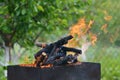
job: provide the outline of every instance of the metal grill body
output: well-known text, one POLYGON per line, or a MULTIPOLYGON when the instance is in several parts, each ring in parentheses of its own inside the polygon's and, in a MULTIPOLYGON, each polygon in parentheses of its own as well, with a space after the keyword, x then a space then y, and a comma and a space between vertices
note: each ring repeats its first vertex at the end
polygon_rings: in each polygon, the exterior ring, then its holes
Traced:
POLYGON ((8 80, 100 80, 100 64, 98 63, 93 63, 83 62, 80 64, 71 65, 63 66, 57 66, 50 68, 43 68, 43 69, 32 67, 22 67, 17 65, 15 66, 8 66, 8 80))

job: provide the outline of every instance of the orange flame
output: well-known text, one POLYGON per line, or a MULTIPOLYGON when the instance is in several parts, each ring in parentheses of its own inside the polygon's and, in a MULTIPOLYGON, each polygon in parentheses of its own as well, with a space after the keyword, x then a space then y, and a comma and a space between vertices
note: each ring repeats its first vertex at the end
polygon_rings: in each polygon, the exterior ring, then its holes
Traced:
MULTIPOLYGON (((36 67, 36 64, 30 63, 32 64, 21 64, 18 66, 27 67, 36 67)), ((48 65, 40 66, 40 68, 49 68, 54 66, 51 64, 46 64, 48 65)))
POLYGON ((97 40, 97 36, 94 34, 93 36, 92 34, 91 41, 92 45, 96 45, 95 44, 97 40))
MULTIPOLYGON (((78 40, 82 39, 83 36, 85 36, 90 33, 90 28, 91 30, 92 24, 95 22, 92 20, 90 20, 88 24, 86 23, 85 18, 81 18, 83 19, 78 20, 78 22, 70 28, 70 33, 73 37, 74 35, 74 38, 68 42, 67 46, 71 47, 75 46, 74 47, 78 46, 78 45, 80 41, 78 40)), ((91 43, 94 44, 95 44, 95 43, 97 40, 97 36, 94 35, 94 37, 92 34, 91 39, 91 43)))
POLYGON ((21 64, 18 66, 27 67, 36 67, 36 65, 34 64, 21 64))
POLYGON ((46 64, 48 65, 40 66, 42 68, 49 68, 54 66, 51 64, 46 64))
MULTIPOLYGON (((31 62, 28 56, 26 55, 24 59, 25 63, 24 61, 25 64, 21 64, 18 66, 27 67, 37 67, 36 64, 36 60, 32 60, 34 61, 31 63, 29 62, 31 62)), ((48 65, 43 65, 39 67, 41 68, 49 68, 53 66, 52 64, 46 64, 48 65)), ((38 56, 38 58, 39 58, 39 57, 38 56)))

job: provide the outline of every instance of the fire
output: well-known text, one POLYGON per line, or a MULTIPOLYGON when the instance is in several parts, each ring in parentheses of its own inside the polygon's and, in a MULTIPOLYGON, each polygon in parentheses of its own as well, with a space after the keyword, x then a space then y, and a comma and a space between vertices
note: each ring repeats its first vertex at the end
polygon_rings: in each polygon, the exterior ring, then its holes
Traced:
MULTIPOLYGON (((24 60, 25 62, 25 64, 21 64, 18 66, 29 67, 36 67, 36 63, 34 59, 32 62, 33 63, 29 63, 31 62, 28 57, 29 56, 25 56, 24 60)), ((45 65, 39 67, 41 68, 49 68, 53 66, 52 64, 49 64, 45 65)))
MULTIPOLYGON (((18 66, 27 67, 36 67, 36 64, 32 63, 30 64, 21 64, 18 66)), ((48 65, 40 66, 40 68, 49 68, 54 66, 51 64, 46 64, 48 65)))
POLYGON ((91 34, 90 29, 91 29, 92 25, 95 22, 92 20, 89 21, 88 25, 86 21, 85 18, 83 18, 77 21, 79 21, 70 28, 70 32, 69 32, 71 35, 75 37, 72 40, 69 41, 69 43, 66 45, 70 47, 75 47, 78 46, 79 43, 80 43, 80 41, 84 40, 83 38, 86 37, 87 35, 90 35, 90 40, 91 40, 91 42, 94 45, 97 40, 97 36, 95 34, 91 34), (79 40, 81 40, 79 41, 79 40))
POLYGON ((95 45, 95 43, 97 40, 97 36, 96 35, 92 35, 91 40, 92 45, 95 45))
MULTIPOLYGON (((90 31, 91 27, 92 29, 92 25, 94 22, 95 21, 91 20, 87 23, 85 19, 86 18, 81 18, 83 19, 78 20, 78 22, 71 27, 69 33, 71 35, 74 37, 73 39, 69 40, 68 44, 65 46, 74 47, 79 46, 77 45, 81 43, 79 42, 84 43, 85 43, 85 40, 87 43, 87 38, 85 38, 89 36, 90 37, 89 42, 90 40, 91 44, 95 45, 95 44, 97 40, 97 35, 96 35, 91 32, 90 31)), ((36 63, 35 60, 33 64, 21 64, 20 66, 32 67, 36 67, 36 63)), ((48 65, 43 65, 39 67, 41 68, 46 68, 53 67, 53 65, 51 64, 46 64, 48 65)), ((29 62, 29 60, 27 57, 25 58, 26 62, 29 62)), ((41 61, 39 59, 36 61, 41 61)))
POLYGON ((70 34, 73 36, 78 35, 80 38, 82 36, 84 31, 85 31, 86 24, 85 23, 85 19, 83 18, 84 19, 80 19, 77 24, 73 25, 70 30, 70 34))
POLYGON ((87 26, 85 19, 86 18, 84 18, 80 19, 77 23, 78 24, 73 25, 70 30, 70 34, 74 36, 76 35, 76 34, 80 37, 84 35, 90 30, 91 26, 92 25, 94 21, 90 20, 89 24, 87 26))
POLYGON ((18 66, 29 67, 36 67, 36 65, 34 64, 21 64, 18 66))
POLYGON ((54 66, 51 64, 46 64, 48 65, 40 66, 42 68, 49 68, 54 66))

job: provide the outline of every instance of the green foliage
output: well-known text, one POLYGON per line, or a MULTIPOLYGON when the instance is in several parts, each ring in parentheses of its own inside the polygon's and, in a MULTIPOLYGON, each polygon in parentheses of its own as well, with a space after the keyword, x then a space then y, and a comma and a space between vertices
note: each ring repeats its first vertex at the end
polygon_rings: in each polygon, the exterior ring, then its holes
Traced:
POLYGON ((26 40, 23 38, 27 37, 27 35, 30 31, 30 29, 34 29, 33 30, 35 29, 30 27, 33 26, 34 23, 33 22, 31 18, 32 18, 32 14, 30 13, 34 13, 34 11, 30 11, 28 10, 33 10, 32 7, 30 3, 29 5, 27 1, 21 1, 21 2, 10 0, 11 1, 6 2, 8 1, 4 2, 4 5, 2 6, 0 6, 1 15, 0 20, 2 23, 0 26, 1 35, 0 35, 5 42, 8 38, 9 39, 8 42, 11 41, 12 45, 13 44, 16 42, 20 43, 22 41, 25 43, 24 41, 26 40), (6 36, 4 35, 10 35, 11 37, 9 38, 6 36))
POLYGON ((116 46, 120 47, 120 40, 116 40, 115 43, 116 46))
POLYGON ((86 14, 86 18, 92 20, 90 19, 94 20, 94 23, 92 28, 91 31, 97 34, 98 38, 98 41, 102 41, 101 44, 106 44, 108 46, 112 45, 110 44, 112 43, 116 42, 115 41, 120 39, 120 34, 119 36, 120 30, 119 19, 118 17, 120 16, 118 11, 120 8, 120 6, 118 5, 120 2, 120 0, 112 1, 114 0, 101 0, 97 1, 93 0, 92 3, 87 10, 86 14), (103 30, 101 29, 104 24, 107 24, 107 27, 103 30), (107 17, 109 19, 108 20, 106 19, 107 17), (109 18, 110 18, 111 18, 110 21, 109 18), (106 30, 106 32, 103 31, 106 30))
POLYGON ((0 80, 7 80, 5 76, 4 75, 4 69, 1 65, 0 68, 0 80))
POLYGON ((101 47, 99 43, 97 46, 92 46, 94 47, 89 48, 86 55, 87 55, 87 61, 94 62, 99 62, 101 65, 101 80, 119 80, 120 78, 120 74, 119 76, 120 72, 120 67, 119 62, 120 56, 119 52, 120 53, 119 49, 120 49, 119 47, 111 46, 107 47, 104 45, 105 46, 101 45, 101 47))
POLYGON ((24 54, 25 55, 22 55, 19 61, 19 64, 29 64, 34 63, 35 59, 34 58, 34 54, 38 52, 40 49, 35 46, 35 47, 30 48, 32 47, 27 48, 24 54))
POLYGON ((32 0, 28 1, 24 0, 20 1, 10 0, 9 1, 5 1, 1 2, 5 5, 0 6, 0 13, 1 17, 0 18, 0 22, 2 22, 2 24, 0 26, 0 31, 2 38, 5 42, 5 43, 8 42, 13 45, 15 44, 13 43, 18 43, 23 46, 29 45, 33 45, 33 44, 37 37, 41 36, 43 32, 49 33, 53 33, 53 30, 59 30, 59 32, 63 30, 64 30, 68 29, 71 24, 75 21, 83 14, 84 14, 85 10, 91 2, 91 0, 86 1, 82 0, 78 0, 74 1, 75 0, 64 1, 54 0, 56 1, 46 0, 42 1, 38 0, 32 0), (9 39, 8 37, 9 34, 9 39))

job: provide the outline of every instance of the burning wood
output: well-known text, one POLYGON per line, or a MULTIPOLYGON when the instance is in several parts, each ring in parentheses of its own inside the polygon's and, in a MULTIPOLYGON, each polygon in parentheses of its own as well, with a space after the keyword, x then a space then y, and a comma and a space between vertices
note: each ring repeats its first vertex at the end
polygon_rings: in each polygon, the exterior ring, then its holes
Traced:
POLYGON ((72 39, 74 37, 70 35, 68 36, 63 38, 55 42, 48 44, 38 44, 36 45, 43 48, 35 54, 35 60, 34 64, 26 65, 22 65, 20 66, 25 66, 38 67, 43 68, 55 66, 64 65, 78 62, 77 57, 78 55, 82 53, 82 51, 74 48, 71 48, 63 46, 63 45, 68 43, 68 40, 72 39), (73 55, 67 55, 67 53, 68 51, 76 53, 73 55))

